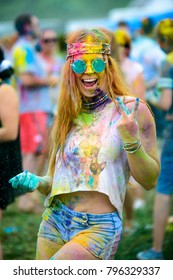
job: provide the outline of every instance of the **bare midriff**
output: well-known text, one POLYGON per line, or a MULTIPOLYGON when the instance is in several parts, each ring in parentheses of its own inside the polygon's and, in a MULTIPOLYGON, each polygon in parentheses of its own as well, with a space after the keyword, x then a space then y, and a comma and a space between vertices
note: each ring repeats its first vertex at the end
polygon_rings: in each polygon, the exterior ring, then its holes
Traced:
POLYGON ((94 191, 78 191, 80 192, 76 192, 70 193, 57 195, 57 199, 71 209, 78 212, 82 212, 94 214, 98 214, 111 213, 117 211, 116 209, 111 203, 108 196, 102 193, 94 191))

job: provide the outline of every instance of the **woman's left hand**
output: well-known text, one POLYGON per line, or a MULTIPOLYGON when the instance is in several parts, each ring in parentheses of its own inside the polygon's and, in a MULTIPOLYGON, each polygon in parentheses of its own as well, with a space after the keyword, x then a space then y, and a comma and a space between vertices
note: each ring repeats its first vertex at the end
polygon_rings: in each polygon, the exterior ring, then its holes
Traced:
POLYGON ((133 142, 133 141, 138 139, 139 137, 139 126, 137 121, 137 117, 139 102, 139 98, 136 98, 133 109, 130 111, 124 104, 121 98, 117 97, 116 99, 118 103, 121 112, 121 116, 119 119, 117 123, 117 129, 122 141, 127 142, 133 142))

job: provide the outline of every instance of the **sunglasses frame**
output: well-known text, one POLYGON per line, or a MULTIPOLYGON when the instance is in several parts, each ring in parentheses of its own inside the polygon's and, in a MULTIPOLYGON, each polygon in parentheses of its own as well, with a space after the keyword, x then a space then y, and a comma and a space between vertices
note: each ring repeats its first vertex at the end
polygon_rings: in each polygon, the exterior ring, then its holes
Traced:
POLYGON ((101 73, 105 68, 105 64, 109 61, 104 61, 104 60, 100 58, 96 58, 92 60, 91 64, 87 64, 84 60, 80 59, 76 60, 71 64, 70 65, 72 68, 73 72, 75 72, 77 74, 83 74, 86 70, 87 66, 91 66, 94 72, 97 73, 101 73), (103 62, 104 63, 104 67, 103 70, 99 71, 95 71, 94 66, 93 68, 93 64, 95 61, 99 61, 98 60, 103 62), (82 61, 80 62, 84 63, 84 70, 81 72, 76 72, 74 69, 75 63, 79 61, 82 61))

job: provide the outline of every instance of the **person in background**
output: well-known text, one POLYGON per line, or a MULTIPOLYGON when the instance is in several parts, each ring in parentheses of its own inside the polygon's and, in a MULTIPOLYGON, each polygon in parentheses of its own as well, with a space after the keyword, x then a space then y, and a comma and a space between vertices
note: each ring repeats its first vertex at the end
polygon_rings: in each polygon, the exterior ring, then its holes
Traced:
MULTIPOLYGON (((56 32, 52 29, 43 29, 41 33, 39 45, 40 46, 39 57, 43 64, 48 75, 53 76, 57 79, 57 83, 55 87, 49 87, 50 95, 51 100, 52 98, 52 111, 53 115, 56 110, 57 103, 59 91, 59 87, 60 79, 61 74, 64 63, 64 59, 59 55, 58 40, 58 38, 56 32)), ((50 126, 52 123, 51 121, 50 126)))
MULTIPOLYGON (((10 79, 14 72, 11 62, 5 59, 4 51, 0 46, 0 224, 2 219, 3 210, 5 210, 9 204, 15 201, 15 197, 20 194, 12 188, 10 183, 8 182, 11 177, 16 175, 20 172, 22 172, 22 164, 20 148, 19 133, 19 102, 17 93, 10 83, 10 79)), ((3 259, 1 244, 0 245, 0 259, 3 259)))
POLYGON ((121 20, 117 23, 116 29, 125 31, 125 32, 129 34, 130 37, 130 30, 129 23, 127 21, 121 20))
POLYGON ((157 100, 157 95, 156 86, 159 78, 160 72, 161 63, 165 57, 165 53, 161 50, 157 42, 154 37, 154 22, 152 18, 148 17, 141 20, 141 27, 139 36, 133 41, 131 53, 131 58, 136 61, 140 63, 143 67, 144 73, 143 71, 144 77, 146 90, 145 99, 150 106, 154 115, 156 123, 157 139, 158 139, 159 149, 161 148, 161 144, 163 136, 162 134, 165 126, 164 119, 164 112, 151 104, 149 99, 155 97, 157 100))
POLYGON ((158 42, 160 46, 167 54, 165 59, 162 63, 161 68, 161 72, 160 77, 157 84, 158 94, 160 97, 157 101, 157 103, 155 99, 151 99, 152 104, 162 110, 166 112, 165 123, 164 139, 162 151, 161 156, 161 171, 158 182, 156 191, 154 209, 154 216, 153 243, 152 248, 137 254, 137 258, 141 260, 155 260, 164 259, 163 248, 164 242, 164 238, 167 222, 170 213, 171 201, 171 197, 173 193, 173 174, 172 170, 173 164, 173 19, 168 18, 160 21, 155 29, 158 42))
MULTIPOLYGON (((23 169, 32 172, 34 172, 39 175, 43 172, 46 158, 47 156, 47 122, 48 124, 50 114, 52 114, 52 105, 48 90, 50 86, 55 86, 57 81, 53 76, 47 74, 39 59, 35 49, 35 45, 39 38, 40 34, 39 20, 36 16, 29 14, 20 14, 15 20, 15 27, 18 34, 18 39, 12 49, 12 59, 15 71, 16 82, 20 100, 20 132, 23 168, 23 169)), ((23 211, 39 211, 40 206, 38 196, 30 194, 27 194, 19 198, 19 208, 23 211)))
POLYGON ((135 61, 130 58, 131 48, 131 38, 129 34, 125 30, 121 29, 116 29, 114 36, 115 36, 115 40, 118 46, 118 55, 120 63, 120 67, 124 77, 127 84, 130 88, 135 96, 143 100, 145 100, 145 83, 144 79, 143 66, 139 63, 135 61))
POLYGON ((122 216, 123 204, 130 173, 145 189, 149 190, 155 186, 159 174, 160 166, 157 150, 155 124, 154 120, 147 105, 143 102, 139 102, 138 98, 131 97, 117 65, 115 61, 111 56, 109 33, 106 33, 98 29, 85 29, 79 30, 67 36, 67 57, 63 72, 58 109, 52 130, 51 153, 47 175, 40 177, 25 171, 10 179, 13 188, 32 192, 37 188, 47 196, 45 202, 46 209, 39 229, 36 259, 69 260, 91 260, 110 259, 114 258, 122 233, 122 216))
MULTIPOLYGON (((120 65, 121 70, 123 74, 124 78, 132 93, 136 97, 140 98, 141 100, 145 100, 145 84, 143 70, 143 66, 139 63, 135 61, 130 58, 131 48, 131 38, 128 32, 124 29, 116 29, 114 34, 116 42, 118 46, 118 54, 120 65)), ((134 180, 132 176, 131 176, 129 181, 129 185, 126 193, 124 206, 125 214, 124 233, 128 234, 133 233, 134 229, 134 208, 144 207, 145 203, 143 195, 143 188, 134 180)))

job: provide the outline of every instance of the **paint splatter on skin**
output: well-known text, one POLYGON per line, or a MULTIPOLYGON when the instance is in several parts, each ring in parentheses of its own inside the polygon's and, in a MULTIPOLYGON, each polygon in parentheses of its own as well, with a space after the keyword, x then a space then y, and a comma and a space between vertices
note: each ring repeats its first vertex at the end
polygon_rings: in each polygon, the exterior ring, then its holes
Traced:
POLYGON ((147 138, 149 136, 152 126, 153 125, 149 122, 145 122, 143 126, 142 132, 143 130, 143 132, 146 136, 147 138))
POLYGON ((84 200, 83 199, 85 200, 85 198, 81 196, 75 195, 71 197, 70 202, 68 196, 64 195, 60 195, 62 196, 59 196, 60 201, 64 204, 68 206, 70 209, 74 210, 76 205, 79 203, 80 203, 84 200))

